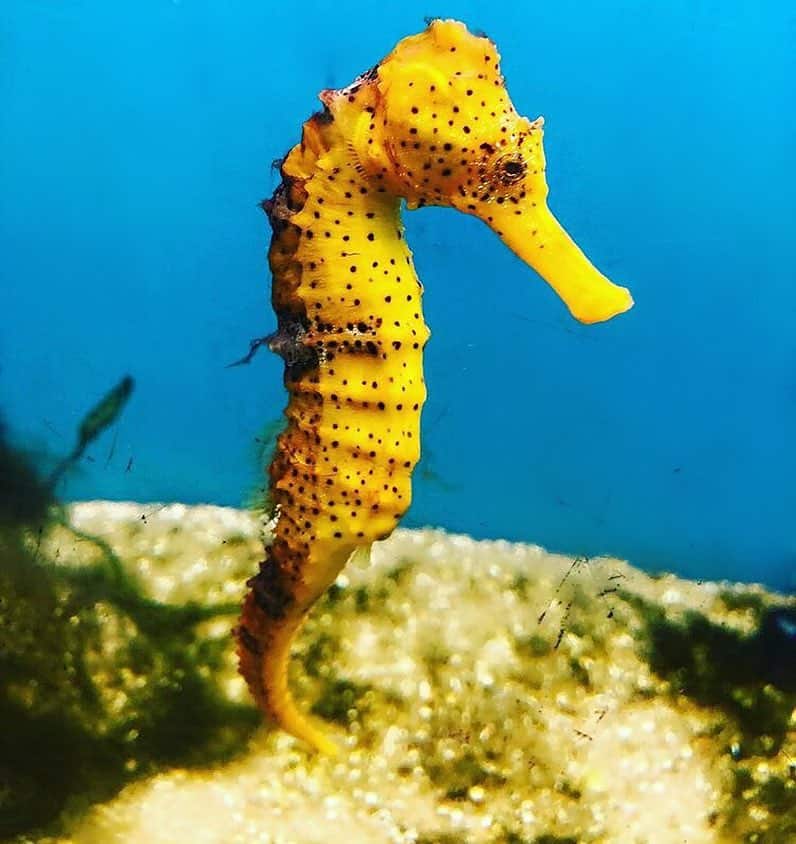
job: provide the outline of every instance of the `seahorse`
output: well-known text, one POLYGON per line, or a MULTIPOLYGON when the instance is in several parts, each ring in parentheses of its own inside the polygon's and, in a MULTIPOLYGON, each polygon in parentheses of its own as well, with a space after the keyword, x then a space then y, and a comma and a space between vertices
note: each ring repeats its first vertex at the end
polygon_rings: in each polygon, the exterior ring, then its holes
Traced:
POLYGON ((237 633, 239 668, 260 708, 273 723, 320 751, 335 752, 337 744, 320 723, 298 709, 288 688, 290 645, 311 608, 351 557, 390 535, 411 502, 411 474, 420 457, 420 417, 426 394, 421 357, 429 334, 421 308, 422 291, 404 235, 400 211, 430 205, 449 206, 482 219, 560 295, 574 317, 587 324, 607 320, 633 306, 629 290, 612 283, 593 266, 548 209, 542 118, 531 121, 517 114, 505 87, 495 44, 453 20, 433 20, 423 32, 402 39, 387 57, 343 89, 321 91, 322 109, 304 122, 301 140, 281 162, 281 184, 264 206, 273 232, 269 256, 277 329, 267 343, 284 361, 289 402, 269 473, 271 494, 277 516, 274 535, 256 575, 250 579, 237 633))

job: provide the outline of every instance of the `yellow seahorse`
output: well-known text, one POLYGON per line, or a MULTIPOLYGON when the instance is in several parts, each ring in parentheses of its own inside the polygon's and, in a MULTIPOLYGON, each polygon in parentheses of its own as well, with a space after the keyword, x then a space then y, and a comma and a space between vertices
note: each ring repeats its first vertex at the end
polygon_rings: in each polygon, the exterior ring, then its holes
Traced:
POLYGON ((411 210, 426 205, 447 205, 483 219, 511 249, 553 287, 577 319, 589 323, 605 320, 632 307, 631 294, 597 272, 548 209, 541 118, 531 122, 517 114, 505 89, 495 44, 454 21, 435 20, 420 34, 403 39, 385 59, 345 89, 321 91, 323 109, 304 124, 302 138, 281 163, 282 182, 265 206, 273 231, 269 260, 273 276, 272 301, 279 324, 268 345, 285 360, 285 383, 290 395, 286 428, 279 438, 269 474, 277 516, 275 535, 257 575, 251 579, 238 630, 240 668, 260 708, 278 726, 320 750, 333 753, 337 744, 292 702, 286 677, 291 644, 306 614, 354 553, 389 535, 411 503, 411 474, 420 456, 420 415, 425 396, 421 354, 429 335, 421 310, 422 287, 416 276, 400 218, 401 199, 411 210))

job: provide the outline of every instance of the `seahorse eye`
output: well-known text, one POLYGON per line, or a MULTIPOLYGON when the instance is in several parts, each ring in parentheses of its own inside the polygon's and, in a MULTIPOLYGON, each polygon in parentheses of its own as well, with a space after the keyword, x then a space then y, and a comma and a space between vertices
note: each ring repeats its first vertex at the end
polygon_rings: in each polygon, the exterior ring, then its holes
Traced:
POLYGON ((502 181, 506 184, 511 184, 517 182, 525 175, 526 167, 525 163, 520 159, 506 160, 502 165, 502 181))

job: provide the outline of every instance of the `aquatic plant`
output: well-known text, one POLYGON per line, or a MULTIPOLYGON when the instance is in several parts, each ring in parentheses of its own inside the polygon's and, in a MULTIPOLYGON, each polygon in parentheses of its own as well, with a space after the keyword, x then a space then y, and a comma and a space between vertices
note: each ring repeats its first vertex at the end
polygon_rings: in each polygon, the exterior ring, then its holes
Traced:
POLYGON ((134 379, 127 374, 85 415, 79 426, 76 443, 71 453, 62 460, 50 476, 50 485, 54 488, 60 478, 80 460, 86 449, 97 437, 117 420, 129 400, 134 388, 134 379))
POLYGON ((541 118, 531 121, 518 115, 505 88, 495 44, 454 21, 433 20, 424 32, 401 40, 392 53, 345 88, 320 92, 324 108, 304 124, 302 138, 281 163, 282 183, 264 206, 274 232, 268 258, 273 276, 272 301, 279 325, 274 335, 254 343, 246 360, 264 343, 283 358, 290 400, 270 471, 271 497, 278 515, 274 537, 250 587, 238 629, 240 669, 262 711, 278 725, 318 749, 333 752, 337 745, 294 706, 288 689, 287 668, 291 644, 308 611, 350 558, 390 534, 411 503, 411 476, 420 456, 420 414, 426 395, 422 366, 423 348, 430 334, 421 313, 421 291, 400 219, 400 207, 449 206, 482 219, 557 291, 575 318, 588 324, 608 319, 632 306, 629 291, 613 284, 593 267, 548 209, 541 118))
POLYGON ((223 698, 207 672, 220 669, 226 644, 223 638, 207 636, 200 628, 203 621, 235 613, 236 606, 167 605, 149 597, 105 541, 74 528, 54 494, 55 482, 76 463, 89 445, 117 418, 133 385, 126 378, 87 414, 80 426, 74 450, 48 478, 42 475, 25 454, 11 446, 0 421, 0 724, 0 839, 51 826, 65 811, 75 813, 96 800, 108 798, 126 783, 164 764, 194 765, 231 757, 256 723, 250 708, 223 698), (80 548, 78 565, 63 565, 75 553, 70 548, 80 548))

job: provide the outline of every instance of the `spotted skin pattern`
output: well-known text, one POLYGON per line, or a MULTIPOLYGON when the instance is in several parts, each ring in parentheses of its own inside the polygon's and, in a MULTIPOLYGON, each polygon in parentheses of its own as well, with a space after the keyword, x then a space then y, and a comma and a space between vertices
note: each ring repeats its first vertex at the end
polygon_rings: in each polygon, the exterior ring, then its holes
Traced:
POLYGON ((345 89, 320 92, 324 108, 304 124, 302 138, 281 163, 281 186, 264 206, 273 230, 269 261, 273 277, 272 302, 279 325, 268 346, 285 360, 285 383, 290 396, 285 426, 268 473, 277 516, 275 535, 257 574, 251 578, 237 633, 240 670, 260 708, 272 722, 320 751, 335 752, 337 745, 321 726, 295 708, 288 687, 287 672, 291 643, 308 612, 352 555, 389 536, 411 503, 411 474, 420 457, 420 415, 426 395, 421 358, 429 332, 422 315, 421 292, 399 214, 402 199, 411 210, 426 205, 450 206, 483 219, 505 243, 555 288, 575 317, 586 323, 608 319, 633 305, 628 291, 611 283, 594 268, 548 210, 541 118, 531 122, 516 113, 505 89, 495 45, 454 21, 434 20, 423 33, 403 39, 388 57, 345 89))

